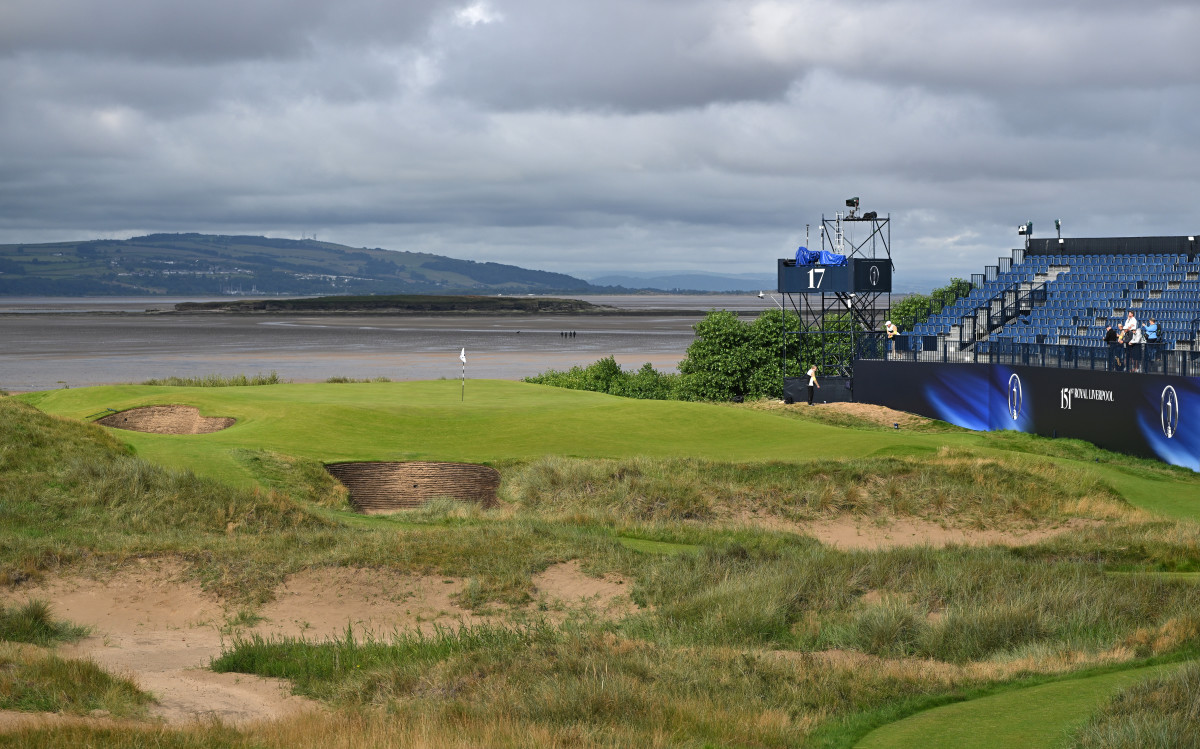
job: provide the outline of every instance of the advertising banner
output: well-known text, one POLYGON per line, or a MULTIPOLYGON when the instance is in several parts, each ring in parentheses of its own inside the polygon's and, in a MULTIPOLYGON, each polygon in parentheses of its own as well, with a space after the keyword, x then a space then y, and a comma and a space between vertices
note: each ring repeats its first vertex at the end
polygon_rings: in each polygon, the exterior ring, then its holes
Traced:
POLYGON ((976 430, 1015 430, 1047 436, 1083 439, 1107 449, 1160 460, 1200 471, 1200 379, 1159 375, 990 364, 953 364, 859 360, 855 364, 855 399, 931 417, 976 430))

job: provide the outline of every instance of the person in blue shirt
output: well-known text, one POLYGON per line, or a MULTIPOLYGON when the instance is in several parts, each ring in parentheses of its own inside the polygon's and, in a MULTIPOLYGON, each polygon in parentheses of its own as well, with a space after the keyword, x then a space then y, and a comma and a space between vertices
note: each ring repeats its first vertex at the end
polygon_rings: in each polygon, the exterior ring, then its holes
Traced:
POLYGON ((1144 326, 1144 333, 1146 345, 1146 360, 1148 365, 1155 361, 1156 351, 1160 342, 1158 327, 1155 318, 1150 316, 1148 325, 1144 326))

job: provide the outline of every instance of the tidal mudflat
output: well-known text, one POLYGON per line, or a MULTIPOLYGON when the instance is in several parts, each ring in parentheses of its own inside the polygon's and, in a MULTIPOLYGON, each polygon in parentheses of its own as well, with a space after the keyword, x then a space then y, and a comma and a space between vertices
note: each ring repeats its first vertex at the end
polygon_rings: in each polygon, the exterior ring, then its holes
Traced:
POLYGON ((492 316, 419 317, 374 315, 179 315, 162 312, 171 306, 156 299, 102 300, 4 300, 0 308, 0 388, 22 391, 141 381, 152 378, 276 371, 282 379, 303 382, 340 377, 416 380, 462 377, 461 348, 468 350, 467 378, 516 379, 550 369, 565 369, 611 355, 628 369, 649 362, 662 371, 675 369, 693 338, 692 327, 704 309, 724 308, 754 311, 763 308, 763 301, 748 295, 687 297, 655 296, 588 298, 595 303, 633 309, 662 309, 662 314, 627 316, 492 316))

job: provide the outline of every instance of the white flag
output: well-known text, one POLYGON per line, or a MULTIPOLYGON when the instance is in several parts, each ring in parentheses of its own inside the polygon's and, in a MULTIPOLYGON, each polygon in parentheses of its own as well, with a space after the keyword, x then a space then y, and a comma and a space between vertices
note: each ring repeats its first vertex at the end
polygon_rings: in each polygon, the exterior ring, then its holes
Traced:
POLYGON ((459 358, 464 365, 466 362, 465 347, 461 350, 459 358))

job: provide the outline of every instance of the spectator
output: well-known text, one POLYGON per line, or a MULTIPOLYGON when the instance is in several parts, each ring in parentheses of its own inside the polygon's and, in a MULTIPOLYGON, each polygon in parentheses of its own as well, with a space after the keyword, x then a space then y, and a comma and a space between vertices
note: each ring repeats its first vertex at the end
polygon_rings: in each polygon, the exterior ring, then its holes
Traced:
POLYGON ((812 406, 814 402, 815 390, 821 388, 817 380, 817 369, 814 363, 808 370, 807 373, 809 378, 808 387, 808 405, 812 406))
POLYGON ((1159 344, 1160 344, 1158 328, 1155 318, 1152 315, 1149 319, 1149 324, 1144 327, 1144 331, 1146 356, 1146 361, 1148 365, 1153 364, 1156 359, 1156 352, 1159 344))
POLYGON ((1108 345, 1109 369, 1112 371, 1120 371, 1122 364, 1120 353, 1120 338, 1116 329, 1108 325, 1103 341, 1108 345))
POLYGON ((1128 342, 1128 335, 1134 330, 1138 328, 1138 322, 1132 310, 1127 310, 1127 318, 1122 328, 1123 331, 1126 337, 1126 342, 1128 342))
POLYGON ((891 320, 887 320, 885 324, 885 330, 888 340, 888 351, 892 353, 895 349, 894 337, 899 333, 899 329, 891 320))
POLYGON ((1140 327, 1134 327, 1130 333, 1127 341, 1126 358, 1128 365, 1128 370, 1134 372, 1141 372, 1143 341, 1143 334, 1140 327))

